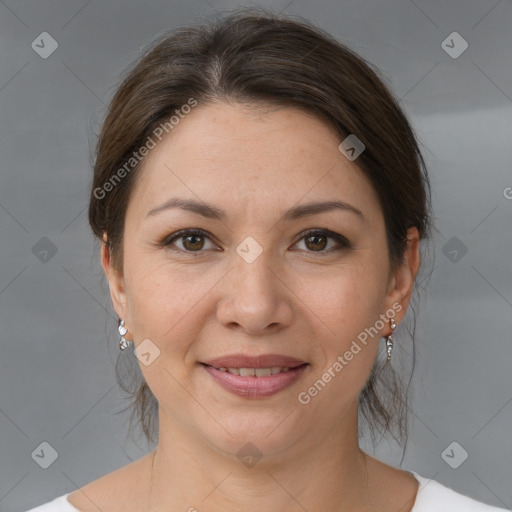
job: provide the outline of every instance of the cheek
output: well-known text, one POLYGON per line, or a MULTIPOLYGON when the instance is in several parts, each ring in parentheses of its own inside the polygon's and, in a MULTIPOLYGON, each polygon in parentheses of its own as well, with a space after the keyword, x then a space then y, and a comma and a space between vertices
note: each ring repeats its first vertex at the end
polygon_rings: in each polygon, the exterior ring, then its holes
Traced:
POLYGON ((322 276, 313 275, 309 278, 302 275, 297 281, 298 295, 311 310, 335 332, 346 332, 358 327, 364 329, 369 321, 374 322, 374 316, 380 313, 379 307, 382 303, 383 277, 374 262, 366 260, 355 264, 331 269, 322 276))
POLYGON ((137 333, 137 338, 148 337, 160 344, 167 338, 172 335, 173 330, 177 330, 184 324, 184 320, 199 300, 198 293, 203 287, 194 286, 190 279, 187 280, 180 276, 181 274, 167 264, 159 263, 148 259, 147 263, 140 261, 138 267, 132 266, 131 278, 127 287, 127 294, 129 306, 137 333))
POLYGON ((138 271, 133 277, 130 290, 130 308, 137 344, 148 338, 159 348, 159 356, 149 365, 138 363, 145 379, 152 391, 159 401, 165 401, 165 396, 172 396, 173 405, 182 404, 178 407, 186 407, 187 396, 180 384, 187 381, 189 369, 187 362, 189 351, 198 335, 197 331, 201 321, 198 317, 201 310, 198 304, 205 288, 179 278, 179 273, 165 265, 154 265, 147 269, 138 271))
POLYGON ((366 264, 356 265, 340 268, 321 279, 317 276, 310 279, 300 279, 300 287, 297 295, 302 299, 310 322, 314 323, 316 331, 316 339, 322 341, 316 343, 318 358, 324 368, 330 368, 337 360, 338 356, 346 356, 347 365, 343 370, 346 379, 354 379, 359 382, 372 367, 379 347, 380 335, 375 333, 374 326, 381 313, 382 301, 383 278, 376 263, 367 260, 366 264))
POLYGON ((313 314, 310 315, 310 321, 318 323, 313 351, 319 363, 304 391, 308 397, 314 397, 314 411, 331 409, 318 414, 327 414, 330 419, 325 421, 334 421, 340 410, 357 399, 369 377, 379 350, 380 336, 372 329, 381 312, 379 308, 380 303, 375 281, 366 274, 361 275, 355 272, 349 276, 342 276, 325 283, 322 293, 318 293, 312 300, 315 304, 313 311, 322 321, 316 322, 313 314), (338 405, 332 407, 333 402, 338 405))

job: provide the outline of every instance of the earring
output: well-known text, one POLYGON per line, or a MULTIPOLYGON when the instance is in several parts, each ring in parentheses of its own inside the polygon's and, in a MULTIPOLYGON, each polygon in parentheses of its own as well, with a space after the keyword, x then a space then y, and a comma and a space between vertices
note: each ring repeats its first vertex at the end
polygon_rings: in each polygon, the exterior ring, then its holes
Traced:
POLYGON ((124 337, 128 331, 127 332, 127 328, 124 325, 124 320, 121 320, 120 324, 118 327, 118 331, 121 338, 119 342, 119 346, 121 351, 125 350, 129 345, 131 342, 131 340, 126 340, 124 337))
MULTIPOLYGON (((386 338, 387 362, 388 361, 390 361, 393 347, 393 339, 392 334, 389 334, 386 338)), ((390 318, 390 326, 393 331, 394 331, 397 325, 396 324, 394 318, 390 318)))

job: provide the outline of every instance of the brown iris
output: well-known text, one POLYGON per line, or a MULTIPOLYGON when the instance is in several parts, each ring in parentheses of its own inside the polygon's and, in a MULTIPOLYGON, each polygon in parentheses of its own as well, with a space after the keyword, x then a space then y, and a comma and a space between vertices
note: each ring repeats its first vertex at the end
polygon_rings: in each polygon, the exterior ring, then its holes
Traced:
POLYGON ((325 235, 316 234, 305 237, 305 241, 306 245, 309 249, 317 249, 321 250, 324 249, 327 243, 327 238, 325 235), (323 240, 323 242, 318 242, 319 238, 323 240), (309 241, 313 241, 313 244, 309 245, 309 241))
POLYGON ((202 235, 198 235, 192 234, 193 235, 188 235, 184 237, 183 238, 183 245, 185 249, 194 251, 195 250, 199 250, 203 248, 204 244, 204 238, 202 235), (188 243, 189 239, 190 240, 194 241, 190 244, 188 243))

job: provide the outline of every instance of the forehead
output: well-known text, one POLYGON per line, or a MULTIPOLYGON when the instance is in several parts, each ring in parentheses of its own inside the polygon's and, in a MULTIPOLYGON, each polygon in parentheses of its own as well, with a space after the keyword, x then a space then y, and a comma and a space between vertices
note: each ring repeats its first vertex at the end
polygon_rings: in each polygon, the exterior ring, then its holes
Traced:
POLYGON ((283 209, 301 201, 316 200, 343 199, 366 211, 368 216, 380 214, 377 196, 369 180, 354 162, 348 160, 338 149, 340 138, 328 125, 309 113, 292 107, 266 109, 237 104, 214 103, 197 106, 179 122, 145 158, 136 185, 129 208, 135 208, 142 214, 161 202, 178 193, 185 197, 217 203, 227 210, 231 201, 254 205, 258 200, 268 208, 283 209))

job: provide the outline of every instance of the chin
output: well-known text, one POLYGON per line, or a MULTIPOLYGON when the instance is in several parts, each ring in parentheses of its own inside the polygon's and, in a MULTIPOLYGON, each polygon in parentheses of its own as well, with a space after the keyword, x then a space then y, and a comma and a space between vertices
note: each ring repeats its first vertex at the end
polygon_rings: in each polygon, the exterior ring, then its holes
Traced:
POLYGON ((204 435, 209 438, 209 442, 224 454, 233 455, 239 458, 244 455, 257 457, 260 452, 267 457, 274 453, 278 453, 292 444, 301 436, 297 429, 301 426, 293 424, 291 416, 285 421, 291 410, 261 410, 257 411, 253 409, 244 411, 244 407, 233 409, 225 414, 216 414, 215 419, 222 425, 209 435, 205 431, 204 435))

